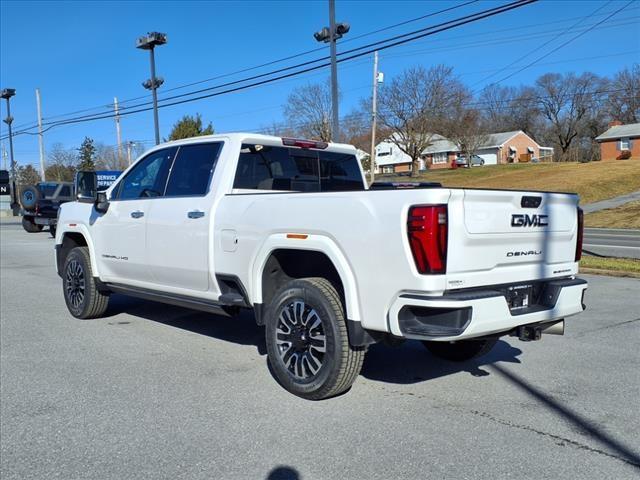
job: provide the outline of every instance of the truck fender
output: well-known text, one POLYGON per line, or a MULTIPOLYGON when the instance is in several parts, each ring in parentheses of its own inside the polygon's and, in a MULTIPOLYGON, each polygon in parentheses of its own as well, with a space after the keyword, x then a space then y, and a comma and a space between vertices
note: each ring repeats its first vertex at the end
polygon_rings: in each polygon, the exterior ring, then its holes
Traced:
POLYGON ((344 254, 335 242, 327 236, 312 234, 296 234, 278 233, 268 237, 260 248, 254 261, 251 276, 251 281, 254 303, 261 304, 263 288, 262 281, 262 274, 268 259, 273 251, 280 249, 292 249, 323 252, 333 264, 340 277, 344 289, 346 314, 349 320, 360 321, 361 319, 356 280, 352 269, 344 254))
MULTIPOLYGON (((91 266, 94 276, 98 277, 100 276, 98 264, 92 238, 86 225, 79 223, 67 223, 64 227, 63 231, 58 234, 61 241, 58 245, 62 245, 65 235, 72 233, 78 233, 83 236, 89 250, 91 266)), ((62 225, 58 225, 58 230, 62 230, 62 225)))

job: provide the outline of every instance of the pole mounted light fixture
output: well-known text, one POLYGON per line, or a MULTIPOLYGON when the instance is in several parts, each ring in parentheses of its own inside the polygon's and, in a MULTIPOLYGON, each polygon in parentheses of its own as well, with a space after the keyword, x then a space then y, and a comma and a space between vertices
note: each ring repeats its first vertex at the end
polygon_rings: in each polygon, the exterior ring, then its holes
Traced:
POLYGON ((152 91, 154 116, 155 138, 156 145, 160 143, 159 124, 158 114, 157 95, 156 90, 164 83, 164 79, 156 77, 155 70, 155 58, 154 51, 156 46, 167 44, 167 35, 159 32, 150 32, 145 36, 139 37, 136 42, 136 48, 150 51, 151 78, 142 83, 143 87, 152 91))
POLYGON ((340 140, 338 102, 337 56, 336 47, 336 40, 340 38, 350 30, 349 23, 335 23, 335 0, 329 0, 329 27, 325 27, 313 34, 316 41, 330 44, 331 70, 331 85, 332 107, 332 130, 331 140, 335 142, 340 140))
POLYGON ((14 158, 13 146, 12 131, 12 126, 13 118, 10 111, 10 98, 16 94, 16 90, 11 88, 5 88, 0 91, 0 98, 5 99, 7 106, 7 117, 3 121, 7 124, 8 128, 9 139, 10 161, 11 176, 15 180, 17 175, 17 171, 16 164, 14 158))

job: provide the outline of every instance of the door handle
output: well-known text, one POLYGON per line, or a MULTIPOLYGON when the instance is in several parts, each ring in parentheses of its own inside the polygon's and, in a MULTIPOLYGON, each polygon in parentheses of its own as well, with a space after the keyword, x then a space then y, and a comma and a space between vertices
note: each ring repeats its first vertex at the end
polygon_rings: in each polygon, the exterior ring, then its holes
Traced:
POLYGON ((130 213, 131 217, 136 219, 144 216, 144 212, 140 211, 135 211, 130 213))
POLYGON ((205 212, 199 211, 195 210, 197 211, 191 211, 187 213, 188 218, 193 219, 201 218, 205 216, 205 212))

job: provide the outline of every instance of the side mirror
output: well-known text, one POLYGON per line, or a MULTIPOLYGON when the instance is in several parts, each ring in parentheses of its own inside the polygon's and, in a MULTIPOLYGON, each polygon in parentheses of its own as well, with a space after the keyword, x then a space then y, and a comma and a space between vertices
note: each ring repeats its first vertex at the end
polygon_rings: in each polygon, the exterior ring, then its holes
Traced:
POLYGON ((86 203, 95 203, 97 199, 97 174, 93 171, 81 171, 76 174, 75 188, 76 190, 76 197, 79 202, 86 203))
POLYGON ((97 212, 102 213, 106 213, 109 207, 109 204, 106 192, 104 191, 98 191, 95 203, 95 208, 97 212))

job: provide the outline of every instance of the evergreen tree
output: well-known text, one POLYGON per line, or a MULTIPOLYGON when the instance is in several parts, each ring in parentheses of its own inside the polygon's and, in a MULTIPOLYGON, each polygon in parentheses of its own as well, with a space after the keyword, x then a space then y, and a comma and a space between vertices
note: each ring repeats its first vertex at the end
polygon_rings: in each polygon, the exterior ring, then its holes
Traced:
POLYGON ((93 139, 85 137, 79 149, 79 158, 78 171, 91 171, 95 170, 95 165, 94 158, 96 150, 93 139))
POLYGON ((175 140, 206 135, 211 135, 215 132, 211 123, 204 129, 200 113, 195 116, 186 115, 174 125, 169 136, 168 140, 175 140))

